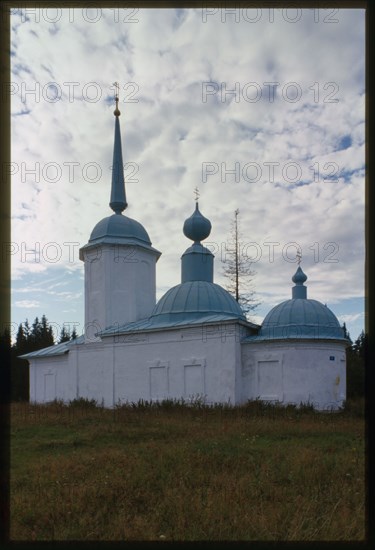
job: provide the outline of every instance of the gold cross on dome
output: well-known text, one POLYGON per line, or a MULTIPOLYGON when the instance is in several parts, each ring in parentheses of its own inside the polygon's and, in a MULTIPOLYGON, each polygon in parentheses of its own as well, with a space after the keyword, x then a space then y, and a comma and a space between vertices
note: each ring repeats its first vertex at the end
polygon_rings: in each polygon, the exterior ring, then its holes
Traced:
POLYGON ((194 191, 195 197, 195 201, 197 202, 199 198, 200 194, 198 187, 195 187, 194 191))
POLYGON ((302 257, 302 254, 300 250, 298 250, 296 254, 297 262, 298 260, 298 265, 300 265, 302 257))

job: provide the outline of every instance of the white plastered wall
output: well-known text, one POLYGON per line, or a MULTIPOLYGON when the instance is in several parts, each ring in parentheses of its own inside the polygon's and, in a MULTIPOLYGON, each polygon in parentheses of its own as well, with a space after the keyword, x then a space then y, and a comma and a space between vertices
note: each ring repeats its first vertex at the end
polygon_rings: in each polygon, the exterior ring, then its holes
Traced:
POLYGON ((113 325, 121 325, 149 317, 156 303, 156 282, 155 267, 157 254, 137 246, 113 245, 107 244, 83 251, 85 267, 85 326, 86 340, 95 341, 94 333, 113 325))
POLYGON ((69 356, 66 354, 59 356, 53 357, 35 358, 30 360, 29 381, 30 392, 29 393, 30 402, 43 403, 49 402, 55 399, 69 400, 73 390, 72 383, 70 379, 70 371, 69 356))
POLYGON ((241 401, 245 402, 249 399, 260 399, 266 401, 276 401, 287 404, 311 403, 318 410, 338 409, 346 398, 346 368, 345 343, 325 341, 301 341, 252 343, 248 342, 242 344, 242 392, 241 401))
POLYGON ((235 373, 241 371, 238 362, 241 351, 237 323, 226 323, 218 325, 210 325, 191 328, 132 334, 106 338, 100 341, 73 346, 68 354, 60 357, 36 358, 30 361, 30 401, 43 402, 50 400, 52 393, 52 378, 44 378, 49 374, 54 377, 54 398, 67 401, 80 397, 96 400, 107 407, 111 407, 118 403, 135 402, 139 400, 183 399, 188 400, 202 398, 211 403, 217 402, 234 404, 238 401, 239 383, 235 373))

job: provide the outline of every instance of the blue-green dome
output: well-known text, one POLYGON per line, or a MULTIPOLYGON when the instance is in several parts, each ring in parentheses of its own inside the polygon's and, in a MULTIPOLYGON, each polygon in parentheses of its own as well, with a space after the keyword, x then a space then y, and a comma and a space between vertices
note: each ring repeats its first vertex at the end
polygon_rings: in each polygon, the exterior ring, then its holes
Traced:
POLYGON ((245 320, 245 317, 239 305, 236 301, 227 291, 217 284, 205 281, 189 281, 178 285, 170 289, 166 293, 158 302, 153 310, 151 318, 158 318, 173 321, 189 320, 207 315, 220 314, 225 314, 229 317, 239 318, 245 320))
POLYGON ((302 299, 298 298, 285 301, 273 308, 267 315, 264 320, 257 339, 267 340, 278 339, 293 339, 297 338, 318 339, 345 339, 343 330, 340 325, 338 320, 334 314, 329 308, 318 301, 310 299, 302 299))
POLYGON ((198 203, 196 203, 196 208, 193 214, 184 222, 183 231, 184 235, 190 239, 197 243, 207 238, 211 231, 211 222, 201 214, 198 207, 198 203))
POLYGON ((299 266, 296 272, 292 278, 292 280, 295 284, 300 285, 307 281, 307 277, 305 273, 302 270, 300 266, 299 266))
POLYGON ((148 233, 140 223, 126 216, 119 214, 113 214, 97 223, 90 236, 89 243, 110 242, 121 244, 137 244, 149 247, 151 243, 148 233))

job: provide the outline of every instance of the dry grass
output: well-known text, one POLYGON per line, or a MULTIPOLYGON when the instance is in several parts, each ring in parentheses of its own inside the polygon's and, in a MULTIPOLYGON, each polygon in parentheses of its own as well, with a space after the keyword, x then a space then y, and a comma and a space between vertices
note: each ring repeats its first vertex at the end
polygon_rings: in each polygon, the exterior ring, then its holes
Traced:
POLYGON ((47 406, 12 404, 11 471, 11 540, 364 540, 364 419, 353 411, 333 414, 270 408, 255 403, 236 409, 173 406, 157 407, 125 407, 113 411, 82 405, 66 407, 58 403, 47 406))

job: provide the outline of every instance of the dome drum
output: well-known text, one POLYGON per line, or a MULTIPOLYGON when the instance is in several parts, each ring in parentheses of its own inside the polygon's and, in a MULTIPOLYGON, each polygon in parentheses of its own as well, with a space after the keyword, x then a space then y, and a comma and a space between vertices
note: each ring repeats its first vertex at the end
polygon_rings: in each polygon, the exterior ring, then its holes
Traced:
POLYGON ((213 264, 214 260, 213 254, 206 248, 199 244, 196 243, 186 250, 181 259, 181 282, 184 283, 190 281, 202 281, 213 282, 214 266, 213 264))

